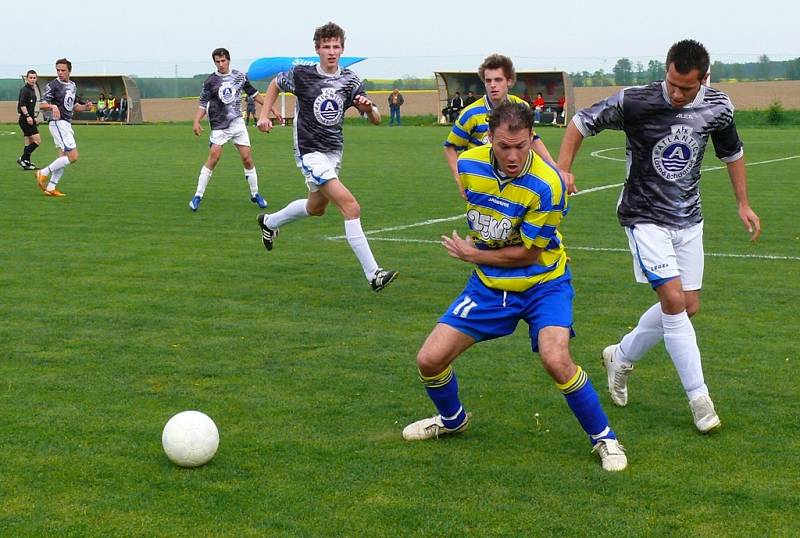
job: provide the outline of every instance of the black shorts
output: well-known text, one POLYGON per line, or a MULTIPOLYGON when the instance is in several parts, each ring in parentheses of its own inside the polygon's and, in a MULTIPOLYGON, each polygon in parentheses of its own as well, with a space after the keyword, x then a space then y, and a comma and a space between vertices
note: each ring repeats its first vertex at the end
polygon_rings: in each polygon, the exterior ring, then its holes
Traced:
POLYGON ((20 116, 18 121, 19 125, 22 130, 24 136, 29 137, 39 133, 37 122, 33 118, 33 125, 28 124, 26 117, 20 116))

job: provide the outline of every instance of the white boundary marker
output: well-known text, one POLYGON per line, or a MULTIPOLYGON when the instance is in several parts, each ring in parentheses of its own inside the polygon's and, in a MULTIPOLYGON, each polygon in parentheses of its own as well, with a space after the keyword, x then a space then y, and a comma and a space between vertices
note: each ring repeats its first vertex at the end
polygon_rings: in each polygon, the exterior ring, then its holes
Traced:
POLYGON ((0 136, 10 136, 18 134, 14 131, 0 131, 0 136))
MULTIPOLYGON (((403 238, 375 237, 377 234, 408 229, 464 219, 464 214, 427 220, 420 222, 377 229, 363 232, 374 241, 427 244, 440 244, 439 240, 403 238)), ((749 259, 781 260, 800 261, 800 256, 788 256, 749 254, 717 253, 705 252, 705 256, 712 257, 749 259)), ((591 247, 582 247, 568 246, 568 250, 585 251, 616 252, 629 253, 629 249, 621 248, 591 247)), ((602 153, 626 148, 623 147, 613 147, 591 152, 589 156, 620 162, 627 162, 624 159, 602 155, 602 153)), ((625 183, 617 183, 582 190, 571 196, 576 196, 623 186, 625 183)), ((800 154, 799 155, 748 163, 745 166, 754 166, 796 159, 800 158, 800 154)), ((726 168, 725 166, 716 166, 702 169, 702 172, 718 170, 726 168)), ((346 235, 324 237, 328 240, 346 240, 346 235)))

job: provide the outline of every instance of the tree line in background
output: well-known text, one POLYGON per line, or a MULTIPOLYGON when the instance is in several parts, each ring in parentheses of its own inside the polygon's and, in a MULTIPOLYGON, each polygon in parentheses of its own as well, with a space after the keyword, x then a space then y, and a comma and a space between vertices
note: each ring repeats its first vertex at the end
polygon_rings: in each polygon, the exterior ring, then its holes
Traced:
MULTIPOLYGON (((758 62, 738 63, 725 63, 718 61, 712 63, 711 70, 712 81, 719 82, 786 80, 800 80, 800 57, 786 61, 771 61, 767 55, 760 55, 758 62)), ((646 66, 640 61, 633 63, 629 58, 620 58, 616 63, 611 72, 607 73, 602 69, 591 73, 587 71, 569 73, 574 86, 609 86, 613 85, 626 86, 648 83, 657 80, 663 80, 665 71, 664 62, 657 60, 649 60, 646 66)))
MULTIPOLYGON (((717 61, 711 65, 712 81, 717 82, 786 80, 800 80, 800 57, 786 61, 771 61, 767 55, 761 55, 757 62, 739 63, 725 63, 717 61)), ((649 83, 655 80, 662 80, 665 72, 664 62, 650 59, 646 66, 640 61, 634 62, 627 58, 619 58, 611 72, 606 72, 602 69, 593 72, 585 71, 569 73, 574 86, 626 86, 649 83)), ((166 98, 197 97, 207 73, 189 78, 163 78, 131 76, 135 81, 143 98, 166 98)), ((436 79, 405 76, 394 80, 363 80, 367 91, 376 90, 431 90, 436 89, 436 79)), ((0 79, 0 101, 16 101, 23 82, 19 79, 0 79)), ((267 81, 258 81, 253 84, 262 92, 266 89, 267 81)))

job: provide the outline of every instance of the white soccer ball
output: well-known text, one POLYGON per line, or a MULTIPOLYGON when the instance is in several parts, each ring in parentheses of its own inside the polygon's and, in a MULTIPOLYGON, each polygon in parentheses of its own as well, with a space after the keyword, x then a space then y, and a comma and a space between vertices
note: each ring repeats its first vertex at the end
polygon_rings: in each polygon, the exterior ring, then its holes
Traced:
POLYGON ((219 435, 217 427, 211 418, 199 411, 189 410, 177 414, 170 418, 162 431, 162 446, 169 459, 174 463, 183 467, 196 467, 207 463, 216 453, 219 443, 219 435))

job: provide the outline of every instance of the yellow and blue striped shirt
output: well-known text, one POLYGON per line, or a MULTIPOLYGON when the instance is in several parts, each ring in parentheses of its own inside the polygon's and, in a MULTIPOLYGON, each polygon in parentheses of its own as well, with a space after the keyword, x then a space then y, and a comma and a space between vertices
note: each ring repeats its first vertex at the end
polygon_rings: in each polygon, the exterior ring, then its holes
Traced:
POLYGON ((485 145, 462 152, 458 160, 458 171, 467 196, 467 219, 471 236, 478 249, 493 249, 522 244, 527 248, 539 247, 543 250, 536 263, 528 266, 511 268, 479 264, 476 271, 482 282, 490 288, 517 292, 524 291, 537 284, 558 278, 565 273, 567 257, 558 227, 567 210, 567 195, 565 187, 557 170, 531 151, 523 173, 513 178, 505 178, 495 168, 491 145, 485 145))
MULTIPOLYGON (((444 143, 445 146, 453 146, 458 152, 468 149, 481 146, 489 143, 488 136, 488 124, 487 117, 493 108, 488 96, 485 96, 464 108, 454 124, 444 143)), ((508 101, 528 104, 522 99, 513 95, 507 95, 508 101)), ((532 138, 537 138, 535 131, 532 138)))

